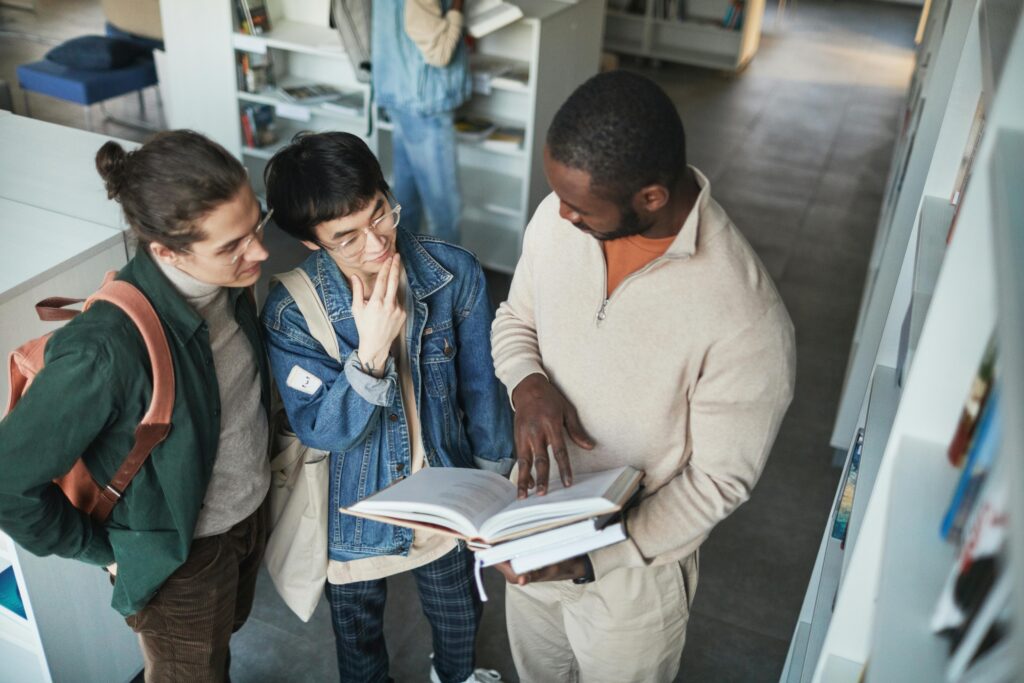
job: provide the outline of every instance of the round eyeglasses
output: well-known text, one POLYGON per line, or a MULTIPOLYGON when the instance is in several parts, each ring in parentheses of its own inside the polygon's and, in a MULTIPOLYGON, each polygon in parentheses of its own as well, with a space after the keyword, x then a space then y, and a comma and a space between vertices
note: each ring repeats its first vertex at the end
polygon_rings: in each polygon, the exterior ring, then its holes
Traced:
POLYGON ((186 248, 181 250, 192 255, 204 257, 216 262, 220 265, 227 267, 236 265, 241 258, 248 250, 254 240, 258 240, 262 241, 264 234, 264 230, 274 213, 273 208, 264 215, 256 226, 248 236, 244 238, 229 250, 209 255, 198 254, 186 248))
POLYGON ((366 247, 367 234, 371 232, 379 236, 391 235, 397 228, 400 222, 401 204, 396 204, 391 210, 376 219, 368 226, 354 230, 337 244, 331 245, 320 243, 320 246, 329 251, 337 253, 346 259, 353 259, 361 255, 366 247))

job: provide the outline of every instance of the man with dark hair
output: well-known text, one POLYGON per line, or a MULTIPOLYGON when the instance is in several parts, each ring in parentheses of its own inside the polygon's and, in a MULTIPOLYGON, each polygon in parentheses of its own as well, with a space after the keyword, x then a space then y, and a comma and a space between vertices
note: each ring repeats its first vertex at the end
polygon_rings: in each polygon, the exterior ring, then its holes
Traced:
POLYGON ((471 252, 433 238, 413 235, 400 228, 401 206, 394 202, 376 158, 360 138, 346 133, 303 134, 273 156, 265 173, 268 201, 278 225, 313 251, 300 267, 309 276, 335 331, 342 362, 336 362, 314 338, 292 295, 281 285, 270 291, 262 316, 271 366, 291 427, 304 444, 331 453, 327 544, 329 553, 327 596, 330 606, 342 683, 381 683, 388 680, 389 659, 382 632, 387 577, 409 570, 414 575, 433 638, 434 655, 430 678, 433 683, 501 682, 496 672, 474 669, 475 641, 482 609, 472 588, 470 554, 461 540, 345 515, 337 512, 425 467, 481 467, 507 475, 513 464, 510 408, 493 371, 489 348, 490 307, 483 271, 471 252))
POLYGON ((593 77, 574 92, 557 113, 548 133, 543 164, 553 193, 541 203, 528 227, 508 299, 500 306, 491 334, 496 373, 508 389, 514 406, 519 495, 545 494, 550 475, 571 485, 572 475, 627 464, 646 471, 643 499, 625 514, 628 541, 517 577, 506 564, 499 567, 508 580, 506 614, 513 655, 522 681, 671 681, 677 673, 697 577, 698 549, 713 527, 747 499, 762 470, 793 391, 795 363, 793 328, 783 303, 757 256, 710 194, 708 178, 686 163, 684 130, 671 100, 651 81, 627 72, 612 72, 593 77))

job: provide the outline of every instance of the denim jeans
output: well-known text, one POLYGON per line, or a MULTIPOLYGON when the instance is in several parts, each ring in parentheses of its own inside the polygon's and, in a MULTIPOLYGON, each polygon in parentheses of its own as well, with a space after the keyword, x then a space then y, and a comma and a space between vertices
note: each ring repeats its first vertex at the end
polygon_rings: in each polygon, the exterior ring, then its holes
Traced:
MULTIPOLYGON (((475 643, 483 607, 474 590, 471 567, 472 555, 461 545, 437 560, 413 570, 423 610, 431 626, 434 656, 433 665, 443 683, 463 682, 473 673, 475 643)), ((326 590, 330 604, 341 683, 384 683, 392 680, 388 674, 388 654, 383 634, 383 617, 387 590, 386 579, 338 585, 328 584, 326 590)))
POLYGON ((389 113, 394 124, 393 149, 394 193, 402 208, 402 223, 410 232, 425 232, 440 239, 457 244, 460 240, 459 221, 461 207, 453 116, 451 112, 424 116, 392 109, 389 113), (422 226, 424 211, 430 227, 422 226))

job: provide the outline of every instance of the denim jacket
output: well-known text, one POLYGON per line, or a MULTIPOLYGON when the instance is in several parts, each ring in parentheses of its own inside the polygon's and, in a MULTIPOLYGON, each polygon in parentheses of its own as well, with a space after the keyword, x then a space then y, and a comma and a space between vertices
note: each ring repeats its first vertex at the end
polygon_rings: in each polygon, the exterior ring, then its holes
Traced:
MULTIPOLYGON (((347 561, 375 555, 407 554, 412 542, 412 530, 338 513, 338 507, 347 507, 405 477, 411 465, 410 439, 397 371, 390 359, 382 379, 363 373, 357 359, 358 334, 351 310, 351 291, 343 274, 327 252, 319 249, 300 265, 312 280, 337 333, 343 366, 333 361, 310 335, 307 325, 288 291, 279 285, 269 293, 262 316, 272 368, 291 426, 304 444, 331 452, 331 475, 329 487, 329 553, 332 560, 347 561), (319 380, 293 388, 287 380, 295 367, 319 380)), ((473 255, 458 247, 428 237, 414 236, 399 228, 396 241, 408 279, 406 337, 424 448, 430 467, 479 467, 507 474, 514 463, 511 410, 506 393, 494 375, 490 347, 491 312, 483 272, 473 255)))
MULTIPOLYGON (((374 0, 372 23, 372 76, 375 100, 379 106, 424 116, 453 111, 471 97, 472 81, 468 66, 467 48, 464 43, 457 48, 449 64, 445 68, 428 65, 418 48, 404 31, 404 0, 374 0)), ((441 0, 442 7, 446 12, 450 4, 450 0, 441 0)))

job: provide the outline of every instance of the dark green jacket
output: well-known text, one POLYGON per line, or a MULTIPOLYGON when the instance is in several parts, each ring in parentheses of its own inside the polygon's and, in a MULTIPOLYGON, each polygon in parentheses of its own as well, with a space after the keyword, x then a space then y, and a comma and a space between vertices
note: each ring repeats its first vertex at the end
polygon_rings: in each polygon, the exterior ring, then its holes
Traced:
MULTIPOLYGON (((112 305, 101 301, 57 331, 46 345, 45 366, 14 411, 0 422, 0 527, 27 550, 38 555, 54 554, 102 566, 119 564, 111 605, 124 616, 142 609, 169 575, 185 561, 218 448, 221 407, 206 323, 181 296, 142 249, 117 276, 133 284, 147 296, 163 322, 174 365, 176 396, 169 437, 156 447, 115 508, 107 525, 98 525, 70 505, 52 479, 67 473, 80 454, 101 486, 111 478, 134 443, 134 431, 152 396, 148 355, 140 334, 128 317, 112 305)), ((254 303, 240 288, 230 291, 238 323, 252 344, 261 375, 264 407, 269 408, 269 373, 254 303)))

